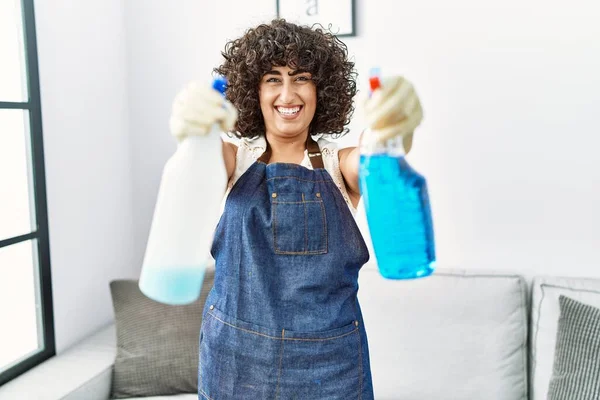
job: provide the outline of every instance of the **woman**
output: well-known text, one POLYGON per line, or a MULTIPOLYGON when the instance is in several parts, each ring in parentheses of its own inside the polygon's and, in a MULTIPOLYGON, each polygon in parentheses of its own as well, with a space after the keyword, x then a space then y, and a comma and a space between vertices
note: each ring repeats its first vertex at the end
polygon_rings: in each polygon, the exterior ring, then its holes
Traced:
MULTIPOLYGON (((228 43, 223 54, 225 61, 215 72, 226 77, 229 83, 224 102, 214 92, 198 91, 194 95, 203 99, 195 120, 191 116, 172 120, 173 135, 180 137, 193 133, 195 126, 203 125, 202 133, 214 122, 220 120, 223 129, 232 129, 239 140, 236 144, 224 142, 223 153, 229 184, 224 211, 215 232, 212 254, 216 262, 214 287, 207 298, 200 340, 199 399, 373 399, 367 339, 357 295, 359 270, 369 259, 368 250, 353 217, 360 196, 358 182, 359 153, 357 148, 338 149, 324 137, 344 134, 353 110, 353 98, 356 92, 354 64, 348 60, 346 46, 330 33, 275 19, 271 24, 250 29, 240 38, 228 43)), ((180 100, 180 109, 188 103, 180 100)))

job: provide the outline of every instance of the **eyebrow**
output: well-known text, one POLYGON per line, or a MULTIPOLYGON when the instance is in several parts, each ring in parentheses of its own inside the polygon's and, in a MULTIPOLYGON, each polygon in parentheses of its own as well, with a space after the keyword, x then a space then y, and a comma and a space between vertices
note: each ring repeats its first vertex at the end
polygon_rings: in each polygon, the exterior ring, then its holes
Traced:
MULTIPOLYGON (((288 72, 289 77, 290 76, 293 76, 304 73, 310 73, 310 72, 306 70, 305 70, 300 69, 296 70, 288 72)), ((275 75, 280 76, 282 75, 280 71, 276 70, 272 70, 267 72, 263 75, 275 75)))

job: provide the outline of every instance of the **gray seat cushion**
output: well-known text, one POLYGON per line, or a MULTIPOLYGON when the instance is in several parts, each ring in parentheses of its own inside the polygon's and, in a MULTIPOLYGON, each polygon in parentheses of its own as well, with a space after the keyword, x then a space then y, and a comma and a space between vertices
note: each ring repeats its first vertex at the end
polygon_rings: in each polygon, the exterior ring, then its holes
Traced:
POLYGON ((371 265, 361 271, 359 297, 362 306, 370 349, 375 398, 379 400, 447 399, 460 400, 484 399, 489 400, 527 399, 527 290, 525 280, 519 276, 506 274, 499 275, 481 271, 439 270, 431 277, 404 281, 385 280, 371 265))
POLYGON ((108 400, 110 393, 110 387, 112 368, 116 352, 116 341, 114 325, 110 324, 69 348, 0 387, 0 400, 97 400, 108 400))

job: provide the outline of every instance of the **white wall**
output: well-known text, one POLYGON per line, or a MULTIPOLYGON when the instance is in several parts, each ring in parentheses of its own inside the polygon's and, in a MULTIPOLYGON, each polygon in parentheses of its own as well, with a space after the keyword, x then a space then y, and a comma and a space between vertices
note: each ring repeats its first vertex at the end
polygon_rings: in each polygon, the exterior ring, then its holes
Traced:
POLYGON ((131 168, 129 145, 123 3, 119 0, 80 1, 35 1, 40 72, 49 219, 56 340, 58 352, 111 320, 113 314, 108 282, 117 277, 135 277, 138 269, 132 262, 133 250, 131 168))
MULTIPOLYGON (((386 73, 405 73, 415 84, 425 106, 426 118, 418 132, 411 162, 428 177, 434 212, 440 265, 517 270, 527 273, 599 276, 600 214, 595 205, 600 203, 600 169, 596 149, 600 147, 600 127, 593 113, 600 102, 600 28, 593 24, 600 11, 594 0, 573 0, 568 8, 563 2, 506 0, 501 2, 423 0, 419 2, 357 1, 358 37, 344 39, 358 64, 361 89, 365 89, 364 75, 371 65, 380 65, 386 73)), ((112 279, 138 276, 162 167, 176 147, 166 131, 171 99, 184 83, 193 78, 208 78, 212 68, 220 62, 220 52, 226 40, 239 36, 245 28, 275 16, 275 0, 248 2, 224 0, 217 4, 228 13, 215 13, 213 3, 181 0, 176 5, 156 0, 36 2, 36 9, 48 193, 56 333, 59 352, 112 318, 108 281, 112 279)), ((351 134, 341 143, 352 144, 363 125, 359 103, 351 134)))
POLYGON ((600 145, 600 124, 595 114, 600 101, 600 27, 595 23, 600 13, 600 3, 590 0, 577 0, 569 4, 557 1, 520 1, 484 2, 473 0, 453 1, 388 2, 370 0, 361 4, 361 35, 350 44, 364 70, 375 53, 385 69, 403 72, 414 81, 425 106, 426 118, 415 143, 413 162, 429 179, 435 219, 439 260, 444 265, 492 268, 512 268, 528 273, 600 276, 600 210, 600 163, 596 152, 600 145), (398 23, 383 24, 386 15, 402 15, 398 23))
MULTIPOLYGON (((563 1, 511 0, 500 2, 424 0, 420 1, 358 0, 357 5, 358 37, 344 39, 357 63, 362 90, 366 89, 364 75, 372 65, 380 65, 385 73, 403 73, 413 81, 424 103, 426 118, 418 133, 410 160, 428 178, 433 205, 439 262, 443 266, 516 270, 528 274, 600 276, 600 210, 600 164, 597 154, 600 143, 600 125, 594 111, 600 106, 600 27, 595 22, 600 14, 600 4, 593 0, 575 0, 568 5, 563 1)), ((220 62, 220 51, 226 40, 237 36, 243 29, 275 15, 275 1, 244 2, 223 0, 217 4, 228 13, 220 17, 204 2, 179 0, 177 7, 161 1, 131 0, 126 3, 127 10, 130 123, 132 135, 135 218, 135 259, 141 261, 162 165, 176 146, 166 133, 169 108, 176 91, 190 78, 208 78, 211 68, 220 62)), ((343 143, 352 144, 363 125, 359 103, 351 134, 343 143)))

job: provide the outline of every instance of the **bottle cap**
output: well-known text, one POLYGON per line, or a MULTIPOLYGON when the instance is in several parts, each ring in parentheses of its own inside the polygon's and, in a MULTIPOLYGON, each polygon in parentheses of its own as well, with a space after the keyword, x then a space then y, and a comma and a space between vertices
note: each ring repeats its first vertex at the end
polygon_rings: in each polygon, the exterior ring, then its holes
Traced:
POLYGON ((369 76, 369 80, 370 90, 371 93, 377 89, 381 88, 380 75, 380 68, 376 67, 375 68, 371 68, 369 76))
POLYGON ((224 95, 227 88, 228 83, 226 78, 222 76, 217 76, 213 81, 212 87, 216 90, 223 95, 224 95))

